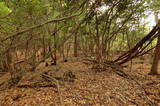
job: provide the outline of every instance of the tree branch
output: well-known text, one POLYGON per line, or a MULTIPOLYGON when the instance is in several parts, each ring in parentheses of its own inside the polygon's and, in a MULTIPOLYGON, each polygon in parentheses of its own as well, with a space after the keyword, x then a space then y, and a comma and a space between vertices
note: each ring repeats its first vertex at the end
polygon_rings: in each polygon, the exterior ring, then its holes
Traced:
POLYGON ((70 16, 60 18, 56 19, 49 20, 45 22, 38 25, 33 26, 27 29, 25 29, 14 34, 8 36, 0 40, 2 42, 3 42, 18 35, 22 34, 31 30, 42 27, 43 26, 50 23, 55 22, 63 21, 77 16, 81 15, 82 11, 81 13, 72 15, 70 16))

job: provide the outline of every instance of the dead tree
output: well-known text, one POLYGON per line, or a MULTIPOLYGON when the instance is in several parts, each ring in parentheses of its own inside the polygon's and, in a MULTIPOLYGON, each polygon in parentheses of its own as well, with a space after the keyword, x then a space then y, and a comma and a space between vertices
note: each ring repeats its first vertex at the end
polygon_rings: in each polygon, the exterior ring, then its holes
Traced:
MULTIPOLYGON (((160 30, 158 23, 151 31, 150 33, 141 40, 131 49, 122 55, 120 56, 115 60, 114 59, 114 63, 121 64, 123 64, 127 62, 136 57, 144 55, 146 52, 145 50, 150 44, 159 34, 159 28, 160 30)), ((151 49, 153 49, 152 47, 151 49)), ((147 51, 149 51, 148 49, 147 51)))

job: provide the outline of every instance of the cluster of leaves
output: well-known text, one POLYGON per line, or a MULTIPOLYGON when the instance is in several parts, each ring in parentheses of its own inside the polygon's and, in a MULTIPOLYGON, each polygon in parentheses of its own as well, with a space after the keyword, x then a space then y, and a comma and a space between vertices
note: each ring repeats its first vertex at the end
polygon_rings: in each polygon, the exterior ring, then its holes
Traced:
POLYGON ((11 12, 11 10, 3 3, 5 2, 0 2, 0 17, 3 17, 11 12))

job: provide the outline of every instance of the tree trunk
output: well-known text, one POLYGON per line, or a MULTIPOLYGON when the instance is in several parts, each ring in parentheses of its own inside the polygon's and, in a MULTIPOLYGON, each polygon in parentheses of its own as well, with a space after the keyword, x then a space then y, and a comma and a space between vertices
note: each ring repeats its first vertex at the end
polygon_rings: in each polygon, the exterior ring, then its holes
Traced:
POLYGON ((43 35, 43 41, 42 39, 43 49, 43 58, 45 61, 46 53, 46 48, 45 39, 45 35, 43 35))
MULTIPOLYGON (((153 62, 149 75, 157 75, 158 73, 158 65, 160 57, 160 28, 158 32, 158 36, 157 39, 158 37, 157 44, 155 50, 153 61, 153 62)), ((154 13, 155 17, 155 20, 157 24, 159 24, 158 21, 158 12, 156 12, 154 13)))
POLYGON ((155 75, 158 74, 158 65, 160 57, 160 33, 159 31, 158 39, 155 51, 153 62, 151 70, 149 74, 151 75, 155 75))
POLYGON ((57 65, 57 44, 56 39, 56 35, 54 35, 54 58, 53 63, 54 61, 53 65, 57 65))
POLYGON ((77 35, 76 33, 74 40, 74 57, 77 57, 77 45, 78 47, 77 40, 77 35))

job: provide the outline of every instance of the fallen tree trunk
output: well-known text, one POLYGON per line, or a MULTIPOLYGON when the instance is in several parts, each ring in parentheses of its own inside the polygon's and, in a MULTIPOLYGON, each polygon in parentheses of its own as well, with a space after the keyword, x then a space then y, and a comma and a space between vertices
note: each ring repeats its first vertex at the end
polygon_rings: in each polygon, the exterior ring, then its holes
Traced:
POLYGON ((113 62, 120 65, 121 64, 123 64, 129 61, 134 58, 139 57, 137 56, 141 56, 147 53, 147 52, 144 51, 155 38, 159 35, 160 31, 159 24, 157 24, 151 31, 148 35, 147 35, 141 40, 131 49, 122 55, 120 56, 115 60, 113 62))

